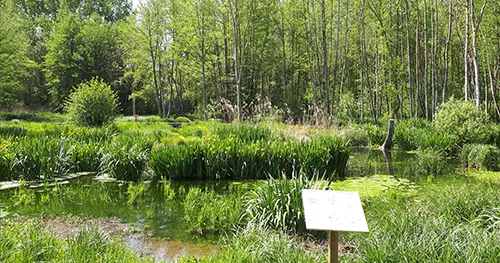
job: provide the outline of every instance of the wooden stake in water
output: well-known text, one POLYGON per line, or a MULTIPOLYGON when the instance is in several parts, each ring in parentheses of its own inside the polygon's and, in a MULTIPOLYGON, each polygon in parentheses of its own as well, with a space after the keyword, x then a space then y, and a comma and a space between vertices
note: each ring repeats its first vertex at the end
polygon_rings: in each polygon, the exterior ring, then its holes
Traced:
POLYGON ((329 251, 328 256, 329 260, 327 261, 330 263, 338 263, 338 248, 339 232, 337 231, 329 231, 329 251))

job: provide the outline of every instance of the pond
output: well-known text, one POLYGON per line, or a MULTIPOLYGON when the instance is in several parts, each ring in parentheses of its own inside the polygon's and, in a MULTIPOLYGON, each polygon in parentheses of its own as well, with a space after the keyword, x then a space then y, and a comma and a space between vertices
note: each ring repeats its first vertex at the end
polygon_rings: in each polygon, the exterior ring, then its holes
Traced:
MULTIPOLYGON (((48 186, 32 189, 23 187, 0 192, 0 207, 9 212, 9 216, 34 217, 39 218, 43 225, 58 236, 65 237, 75 235, 83 227, 97 227, 121 238, 128 246, 139 254, 169 262, 185 255, 210 256, 217 251, 217 242, 224 233, 212 233, 197 235, 188 231, 182 204, 190 188, 210 189, 223 194, 228 194, 248 191, 260 182, 205 181, 201 182, 166 182, 137 184, 120 182, 99 181, 92 177, 84 177, 64 185, 48 186)), ((420 177, 415 173, 415 156, 410 153, 394 151, 389 156, 378 150, 369 150, 362 148, 353 148, 348 164, 349 179, 334 184, 333 189, 364 191, 366 195, 374 191, 385 191, 389 188, 411 190, 418 182, 420 177)))

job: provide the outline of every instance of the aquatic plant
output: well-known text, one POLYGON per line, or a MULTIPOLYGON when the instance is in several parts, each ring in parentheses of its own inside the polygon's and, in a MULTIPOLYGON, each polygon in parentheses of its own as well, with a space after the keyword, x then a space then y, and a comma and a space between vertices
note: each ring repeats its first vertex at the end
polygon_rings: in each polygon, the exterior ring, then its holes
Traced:
POLYGON ((281 263, 298 262, 304 263, 323 262, 327 261, 326 253, 320 250, 308 249, 301 245, 297 238, 284 233, 259 224, 251 224, 242 228, 238 228, 235 234, 227 237, 223 241, 223 246, 220 251, 210 258, 204 258, 186 257, 176 261, 179 263, 210 263, 243 262, 281 263))
POLYGON ((377 198, 375 202, 370 202, 373 207, 365 210, 370 227, 370 234, 358 234, 352 240, 357 243, 361 257, 353 262, 478 262, 496 262, 500 260, 500 231, 498 217, 495 216, 500 200, 496 188, 483 184, 470 184, 466 186, 449 185, 444 187, 438 185, 419 194, 419 201, 412 201, 411 199, 377 198))
POLYGON ((442 174, 449 170, 450 166, 447 162, 446 155, 443 150, 442 150, 437 147, 433 147, 429 148, 420 148, 416 151, 417 161, 418 166, 416 168, 418 172, 430 174, 442 174))
POLYGON ((147 166, 147 162, 149 157, 149 149, 138 143, 130 146, 128 143, 113 143, 108 147, 106 148, 101 160, 101 172, 108 173, 113 177, 120 180, 138 181, 141 177, 147 166))
POLYGON ((123 262, 127 263, 140 262, 154 262, 154 259, 138 258, 136 253, 126 248, 119 240, 115 240, 95 229, 83 230, 73 238, 65 239, 60 239, 46 230, 40 223, 35 220, 18 221, 3 219, 0 222, 0 262, 91 262, 123 262))
POLYGON ((497 147, 492 145, 478 144, 466 144, 462 149, 461 155, 460 155, 462 163, 465 167, 476 168, 483 170, 497 170, 498 168, 500 156, 500 151, 497 147))
POLYGON ((53 177, 66 174, 71 168, 71 156, 69 151, 70 147, 67 140, 47 137, 41 138, 34 137, 32 138, 27 138, 19 142, 18 150, 15 154, 14 170, 25 180, 31 180, 53 178, 53 177))
POLYGON ((303 211, 302 192, 303 189, 327 189, 330 183, 327 181, 320 181, 318 176, 312 179, 308 179, 304 174, 299 174, 290 180, 285 177, 281 179, 269 179, 266 184, 257 186, 255 190, 251 190, 247 196, 248 201, 246 205, 246 215, 253 224, 260 223, 271 228, 291 233, 302 233, 306 232, 305 223, 305 219, 303 211))
POLYGON ((241 196, 236 192, 225 193, 224 195, 218 194, 213 190, 205 189, 194 187, 189 190, 182 204, 184 208, 184 218, 188 226, 189 231, 201 234, 208 232, 220 232, 225 230, 229 230, 241 222, 240 222, 243 212, 244 203, 241 196))

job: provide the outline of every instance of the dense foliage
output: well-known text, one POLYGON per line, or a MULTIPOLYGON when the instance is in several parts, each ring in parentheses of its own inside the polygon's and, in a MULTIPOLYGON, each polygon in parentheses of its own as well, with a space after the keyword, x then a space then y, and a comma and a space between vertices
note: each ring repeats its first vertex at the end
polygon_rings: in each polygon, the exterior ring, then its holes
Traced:
POLYGON ((60 1, 8 0, 1 3, 0 22, 0 108, 9 110, 21 107, 37 108, 42 107, 60 111, 71 90, 76 86, 95 77, 101 78, 116 91, 124 113, 155 113, 162 117, 193 112, 197 118, 215 117, 230 120, 238 117, 281 120, 322 124, 376 121, 390 117, 400 119, 418 117, 432 120, 438 107, 453 97, 466 101, 475 101, 475 106, 498 119, 498 74, 500 39, 497 34, 500 5, 497 1, 484 1, 484 7, 479 5, 480 1, 379 1, 375 3, 365 0, 309 1, 233 0, 227 1, 203 0, 147 0, 133 7, 131 0, 74 0, 60 1))
POLYGON ((474 143, 487 142, 491 133, 491 122, 489 117, 485 112, 478 109, 471 103, 460 101, 450 101, 440 107, 435 117, 435 121, 434 121, 436 128, 439 132, 453 136, 460 144, 469 143, 474 143))

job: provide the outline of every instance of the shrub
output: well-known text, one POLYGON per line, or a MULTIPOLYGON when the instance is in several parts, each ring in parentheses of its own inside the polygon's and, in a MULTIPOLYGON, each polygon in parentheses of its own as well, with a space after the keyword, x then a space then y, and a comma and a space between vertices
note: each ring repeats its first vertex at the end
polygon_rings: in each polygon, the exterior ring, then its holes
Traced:
POLYGON ((461 154, 461 160, 465 167, 475 168, 487 170, 497 170, 499 161, 500 153, 499 149, 495 146, 491 145, 479 144, 468 144, 463 147, 461 154))
POLYGON ((475 107, 472 103, 461 101, 452 100, 440 106, 435 116, 435 126, 438 132, 448 134, 455 137, 460 146, 467 143, 485 143, 490 137, 491 129, 490 131, 491 123, 489 117, 486 113, 475 107))
POLYGON ((191 121, 190 119, 186 117, 181 116, 176 118, 175 119, 176 122, 185 123, 190 123, 191 121))
POLYGON ((117 97, 116 93, 112 91, 110 86, 101 80, 95 78, 87 82, 78 85, 74 91, 69 95, 69 99, 65 106, 65 110, 73 121, 79 125, 98 126, 111 122, 115 116, 115 112, 117 108, 117 97))

